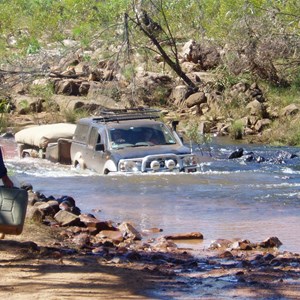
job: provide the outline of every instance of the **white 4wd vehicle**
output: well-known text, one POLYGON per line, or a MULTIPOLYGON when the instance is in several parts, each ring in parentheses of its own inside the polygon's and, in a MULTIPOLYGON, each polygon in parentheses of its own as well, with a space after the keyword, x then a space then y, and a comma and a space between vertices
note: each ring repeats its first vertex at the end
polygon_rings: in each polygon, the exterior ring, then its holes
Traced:
POLYGON ((71 145, 70 153, 72 163, 75 167, 86 168, 93 170, 102 174, 107 174, 111 172, 193 172, 199 170, 200 164, 199 157, 191 153, 190 149, 184 146, 177 134, 175 128, 170 128, 159 120, 159 111, 148 109, 123 109, 117 110, 103 111, 99 117, 80 119, 77 125, 71 145))

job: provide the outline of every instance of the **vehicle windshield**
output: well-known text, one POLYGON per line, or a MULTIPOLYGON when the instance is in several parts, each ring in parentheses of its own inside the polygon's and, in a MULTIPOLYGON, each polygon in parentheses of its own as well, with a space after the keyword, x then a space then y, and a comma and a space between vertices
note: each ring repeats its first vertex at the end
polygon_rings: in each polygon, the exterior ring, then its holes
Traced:
POLYGON ((121 127, 111 128, 109 132, 110 139, 112 148, 135 147, 162 145, 176 144, 176 139, 168 128, 168 127, 163 124, 152 124, 154 125, 140 126, 135 126, 121 127))

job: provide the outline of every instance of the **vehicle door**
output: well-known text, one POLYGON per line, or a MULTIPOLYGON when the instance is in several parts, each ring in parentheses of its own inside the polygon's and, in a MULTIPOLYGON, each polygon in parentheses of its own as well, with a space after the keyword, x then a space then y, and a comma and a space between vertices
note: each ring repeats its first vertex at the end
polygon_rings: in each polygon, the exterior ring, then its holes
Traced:
POLYGON ((105 158, 104 151, 105 132, 97 127, 92 127, 90 131, 87 143, 86 154, 85 163, 87 168, 102 173, 103 167, 105 162, 104 159, 105 158), (102 147, 98 147, 101 143, 102 147))

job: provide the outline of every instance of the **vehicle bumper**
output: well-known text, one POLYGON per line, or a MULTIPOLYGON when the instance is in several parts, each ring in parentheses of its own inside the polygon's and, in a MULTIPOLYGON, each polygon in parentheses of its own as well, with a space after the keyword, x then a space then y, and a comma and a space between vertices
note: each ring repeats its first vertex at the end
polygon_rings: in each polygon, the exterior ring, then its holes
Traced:
POLYGON ((200 166, 199 159, 196 155, 190 154, 185 155, 167 154, 161 155, 149 155, 143 158, 127 159, 120 159, 118 166, 118 171, 123 172, 137 173, 140 172, 144 173, 163 172, 184 172, 188 173, 195 172, 200 170, 200 166))

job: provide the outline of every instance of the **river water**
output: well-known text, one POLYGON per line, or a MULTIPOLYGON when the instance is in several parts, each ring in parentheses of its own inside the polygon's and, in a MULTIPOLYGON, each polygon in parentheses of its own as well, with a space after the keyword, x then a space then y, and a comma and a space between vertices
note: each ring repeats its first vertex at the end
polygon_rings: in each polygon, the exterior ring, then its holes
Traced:
POLYGON ((289 159, 286 152, 300 155, 300 149, 289 147, 272 147, 253 145, 233 145, 219 138, 210 145, 212 158, 203 163, 201 172, 190 174, 166 174, 114 175, 102 176, 87 170, 78 171, 70 167, 49 162, 45 160, 29 158, 19 159, 16 153, 15 143, 11 140, 0 140, 1 144, 4 148, 6 165, 15 181, 31 183, 34 190, 49 196, 59 197, 63 195, 68 195, 74 198, 78 207, 85 213, 92 213, 101 220, 111 220, 115 222, 130 221, 140 230, 146 230, 152 228, 159 228, 163 230, 159 235, 200 231, 204 236, 203 242, 193 245, 194 248, 207 248, 212 241, 219 238, 230 239, 237 238, 248 239, 252 242, 259 242, 271 236, 277 236, 283 244, 280 249, 300 253, 299 227, 300 221, 300 157, 289 159), (228 159, 228 156, 239 147, 243 148, 245 152, 253 152, 256 158, 264 157, 266 160, 262 162, 253 161, 247 162, 243 159, 228 159))

